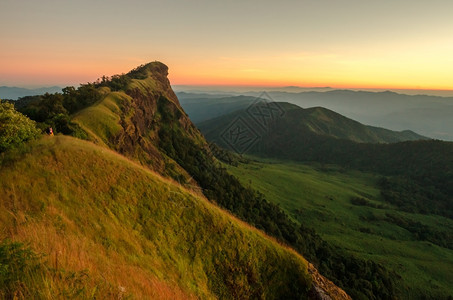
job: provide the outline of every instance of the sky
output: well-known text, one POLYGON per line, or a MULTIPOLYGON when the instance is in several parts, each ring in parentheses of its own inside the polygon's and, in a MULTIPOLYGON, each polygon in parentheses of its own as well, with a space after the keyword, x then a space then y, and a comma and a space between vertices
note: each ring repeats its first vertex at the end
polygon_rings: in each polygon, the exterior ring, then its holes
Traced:
POLYGON ((30 87, 58 85, 63 86, 91 82, 102 76, 124 73, 141 64, 157 60, 169 66, 169 78, 173 85, 185 85, 322 86, 345 88, 366 88, 453 89, 453 0, 416 1, 396 0, 315 0, 260 0, 223 1, 211 0, 169 0, 165 1, 135 0, 71 0, 0 0, 0 85, 30 87))

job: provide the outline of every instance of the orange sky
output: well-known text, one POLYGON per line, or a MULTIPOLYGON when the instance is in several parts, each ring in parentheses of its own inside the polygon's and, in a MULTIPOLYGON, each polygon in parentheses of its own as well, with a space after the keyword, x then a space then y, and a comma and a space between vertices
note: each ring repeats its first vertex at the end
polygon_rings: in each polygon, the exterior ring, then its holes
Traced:
POLYGON ((434 1, 423 3, 401 0, 396 3, 388 1, 374 2, 353 0, 339 1, 262 1, 255 0, 223 2, 194 0, 158 1, 131 0, 127 2, 113 0, 108 2, 83 0, 74 2, 45 0, 39 1, 26 0, 22 1, 2 0, 0 7, 0 26, 5 29, 0 34, 0 85, 23 86, 75 85, 94 80, 101 76, 125 72, 143 63, 159 59, 170 67, 171 84, 220 85, 278 85, 427 89, 453 89, 453 17, 453 1, 434 1))

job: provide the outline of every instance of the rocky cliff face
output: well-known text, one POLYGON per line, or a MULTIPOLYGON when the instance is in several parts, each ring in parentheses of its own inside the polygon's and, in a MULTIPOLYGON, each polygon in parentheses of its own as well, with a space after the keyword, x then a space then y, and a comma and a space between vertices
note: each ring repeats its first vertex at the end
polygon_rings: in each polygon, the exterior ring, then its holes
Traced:
POLYGON ((122 99, 118 104, 120 111, 118 115, 120 119, 119 124, 122 128, 114 135, 110 136, 110 143, 120 153, 137 160, 164 175, 179 179, 191 185, 195 184, 190 175, 169 157, 168 153, 162 150, 162 132, 164 127, 179 131, 179 134, 184 135, 193 140, 203 143, 204 141, 199 131, 192 123, 181 107, 168 79, 168 67, 160 62, 153 62, 140 67, 123 76, 127 76, 130 81, 123 92, 122 99))
POLYGON ((165 64, 158 62, 153 62, 155 63, 150 63, 142 67, 148 72, 149 77, 153 78, 156 85, 155 89, 161 92, 163 96, 164 96, 168 99, 174 103, 182 110, 178 99, 176 95, 172 89, 168 77, 168 68, 165 64))
POLYGON ((320 274, 317 269, 310 262, 308 265, 308 270, 312 278, 312 288, 309 295, 310 299, 319 300, 351 300, 350 296, 346 294, 346 292, 337 286, 332 282, 320 274))

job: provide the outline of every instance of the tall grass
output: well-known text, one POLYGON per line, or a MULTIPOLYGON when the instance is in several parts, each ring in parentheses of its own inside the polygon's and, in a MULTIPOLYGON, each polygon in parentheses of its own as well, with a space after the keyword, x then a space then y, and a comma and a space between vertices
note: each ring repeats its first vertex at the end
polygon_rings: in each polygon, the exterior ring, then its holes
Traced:
POLYGON ((110 298, 114 299, 135 298, 181 299, 200 298, 281 298, 304 297, 311 284, 306 262, 302 257, 270 240, 261 233, 238 221, 204 199, 115 153, 90 143, 63 136, 47 137, 35 143, 28 154, 19 154, 0 169, 0 239, 26 243, 39 258, 38 265, 41 269, 40 281, 26 281, 22 286, 44 299, 63 298, 75 295, 80 298, 110 298))

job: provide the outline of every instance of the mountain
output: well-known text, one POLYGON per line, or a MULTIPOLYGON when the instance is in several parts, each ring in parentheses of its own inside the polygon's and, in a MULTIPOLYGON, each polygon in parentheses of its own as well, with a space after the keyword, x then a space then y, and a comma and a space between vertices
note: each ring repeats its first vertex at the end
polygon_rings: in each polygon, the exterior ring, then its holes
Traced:
MULTIPOLYGON (((304 107, 321 106, 335 111, 343 115, 363 123, 395 130, 404 130, 409 129, 428 137, 449 141, 453 141, 453 118, 449 117, 453 114, 453 97, 445 97, 425 95, 407 95, 388 91, 384 92, 374 92, 343 90, 335 90, 324 92, 314 91, 297 93, 277 92, 270 91, 268 94, 274 101, 292 103, 304 107)), ((251 93, 246 95, 255 96, 259 95, 259 93, 251 93)))
MULTIPOLYGON (((2 241, 6 236, 13 241, 27 243, 37 257, 26 262, 22 278, 17 279, 26 286, 17 286, 17 293, 26 298, 45 298, 50 295, 72 298, 111 298, 120 297, 175 299, 202 298, 293 298, 305 295, 311 284, 306 262, 301 256, 269 239, 260 232, 237 220, 208 201, 111 150, 70 137, 56 136, 42 139, 32 145, 26 152, 1 163, 0 184, 2 241)), ((2 242, 0 249, 8 248, 8 242, 2 242)), ((8 270, 0 275, 1 280, 9 275, 8 270)), ((13 255, 25 255, 16 249, 13 255)), ((17 260, 30 258, 18 256, 17 260)), ((10 261, 6 265, 14 266, 10 261)))
MULTIPOLYGON (((2 240, 0 247, 0 262, 13 266, 0 274, 0 279, 8 287, 0 292, 8 298, 19 294, 21 298, 42 297, 116 298, 128 297, 173 299, 202 298, 283 298, 330 297, 334 299, 350 299, 344 291, 322 276, 298 254, 274 241, 236 218, 241 218, 285 244, 308 246, 311 242, 323 245, 315 234, 295 226, 280 209, 243 185, 220 165, 207 142, 182 109, 167 79, 168 68, 158 61, 139 67, 124 75, 116 75, 95 83, 65 88, 62 94, 44 95, 19 109, 37 122, 41 129, 53 127, 57 136, 49 136, 2 155, 0 177, 2 240), (86 141, 57 134, 70 134, 86 141), (234 217, 217 206, 228 209, 234 217)), ((389 290, 382 279, 385 269, 376 264, 364 264, 351 258, 350 262, 360 270, 365 267, 374 271, 363 282, 377 281, 374 286, 344 286, 370 293, 389 290)), ((344 278, 353 278, 354 274, 348 271, 344 278)))
POLYGON ((307 108, 303 111, 298 108, 294 108, 294 111, 288 112, 288 117, 293 119, 288 121, 292 124, 303 125, 308 129, 317 134, 331 136, 341 139, 345 139, 357 142, 366 143, 392 143, 404 141, 419 140, 429 139, 409 130, 405 130, 400 132, 393 131, 386 129, 372 126, 364 125, 358 122, 345 117, 333 111, 321 107, 307 108))
POLYGON ((282 126, 290 127, 291 135, 298 136, 296 135, 312 134, 363 143, 390 143, 413 140, 422 140, 427 138, 408 130, 398 132, 376 127, 364 125, 356 121, 350 119, 330 110, 320 107, 316 107, 304 109, 289 103, 271 103, 261 102, 255 98, 254 104, 249 104, 247 109, 237 111, 233 113, 200 123, 198 127, 205 135, 210 140, 215 141, 225 146, 224 141, 220 138, 225 129, 230 125, 234 125, 235 119, 240 118, 246 123, 250 125, 250 129, 254 130, 257 136, 264 134, 270 127, 273 122, 277 122, 282 126), (263 128, 261 122, 270 122, 263 128))
MULTIPOLYGON (((328 241, 347 252, 379 262, 386 261, 385 266, 402 277, 407 286, 397 293, 400 299, 443 299, 452 295, 448 266, 452 264, 452 245, 449 241, 452 235, 453 205, 453 143, 436 140, 421 140, 387 143, 369 143, 379 134, 389 138, 388 132, 365 126, 323 108, 300 109, 291 104, 259 101, 245 109, 197 125, 208 140, 233 151, 251 156, 249 162, 241 162, 229 168, 247 184, 263 193, 267 199, 281 206, 296 220, 307 226, 311 225, 328 241), (433 282, 432 278, 438 278, 439 284, 433 282)), ((369 299, 369 295, 350 292, 353 298, 369 299)), ((318 251, 316 257, 323 260, 322 255, 323 251, 318 251)))
POLYGON ((88 139, 113 149, 124 155, 137 160, 164 175, 172 174, 174 178, 181 176, 184 181, 189 180, 188 184, 194 184, 187 173, 174 160, 175 153, 166 153, 159 148, 164 143, 170 147, 172 142, 164 140, 178 134, 178 138, 184 138, 197 145, 203 145, 204 139, 181 107, 178 99, 172 90, 168 78, 167 80, 168 69, 165 65, 158 63, 151 63, 141 69, 142 74, 130 79, 127 85, 127 91, 119 90, 113 92, 109 86, 99 86, 103 94, 102 100, 73 115, 72 121, 79 125, 88 135, 88 139))
POLYGON ((167 77, 168 69, 163 64, 151 63, 129 73, 106 82, 97 84, 97 88, 103 94, 102 99, 73 115, 71 120, 86 132, 89 140, 107 146, 173 180, 196 193, 202 193, 210 200, 231 212, 236 216, 304 254, 333 281, 353 296, 379 299, 397 295, 399 287, 404 285, 397 276, 378 263, 360 259, 340 251, 324 242, 312 229, 297 225, 277 206, 266 200, 263 196, 245 187, 234 177, 224 170, 213 156, 222 157, 223 151, 209 146, 183 110, 171 90, 167 77), (360 272, 360 283, 356 278, 360 272))
MULTIPOLYGON (((315 108, 305 110, 285 104, 261 102, 245 111, 234 113, 200 124, 199 127, 208 140, 235 151, 268 157, 301 161, 312 161, 324 164, 336 164, 346 168, 374 172, 391 178, 382 180, 381 185, 383 197, 393 204, 408 211, 438 214, 453 219, 453 142, 446 142, 435 140, 418 140, 384 144, 380 143, 368 143, 378 136, 388 141, 394 138, 395 133, 358 125, 359 123, 349 120, 325 109, 315 108), (339 126, 332 126, 336 121, 339 126)), ((413 136, 413 133, 402 132, 406 136, 413 136)))
MULTIPOLYGON (((453 115, 453 97, 415 94, 416 91, 404 90, 399 93, 387 91, 380 91, 328 90, 291 90, 285 91, 276 89, 266 88, 266 100, 270 102, 288 102, 304 108, 311 107, 324 107, 363 123, 398 131, 405 130, 411 130, 428 137, 449 141, 453 141, 453 119, 449 116, 453 115)), ((239 87, 235 89, 223 89, 219 86, 217 90, 203 91, 198 92, 186 88, 179 91, 183 99, 190 99, 197 98, 201 102, 197 110, 204 111, 203 105, 215 103, 223 90, 228 91, 223 93, 223 97, 232 97, 232 103, 235 96, 240 95, 252 97, 261 97, 264 93, 261 88, 256 91, 245 90, 239 87), (207 95, 212 94, 211 100, 207 95)), ((221 109, 217 111, 213 105, 213 116, 217 112, 223 113, 221 109)), ((210 119, 206 118, 202 120, 197 120, 195 124, 210 119)), ((449 94, 438 91, 440 95, 449 94)), ((184 100, 180 103, 185 107, 184 100)), ((431 93, 436 91, 425 91, 431 93)))
POLYGON ((52 93, 61 92, 62 88, 57 86, 47 87, 38 88, 32 89, 23 88, 15 87, 0 86, 0 99, 8 99, 15 100, 21 97, 38 95, 42 95, 46 93, 52 93))

